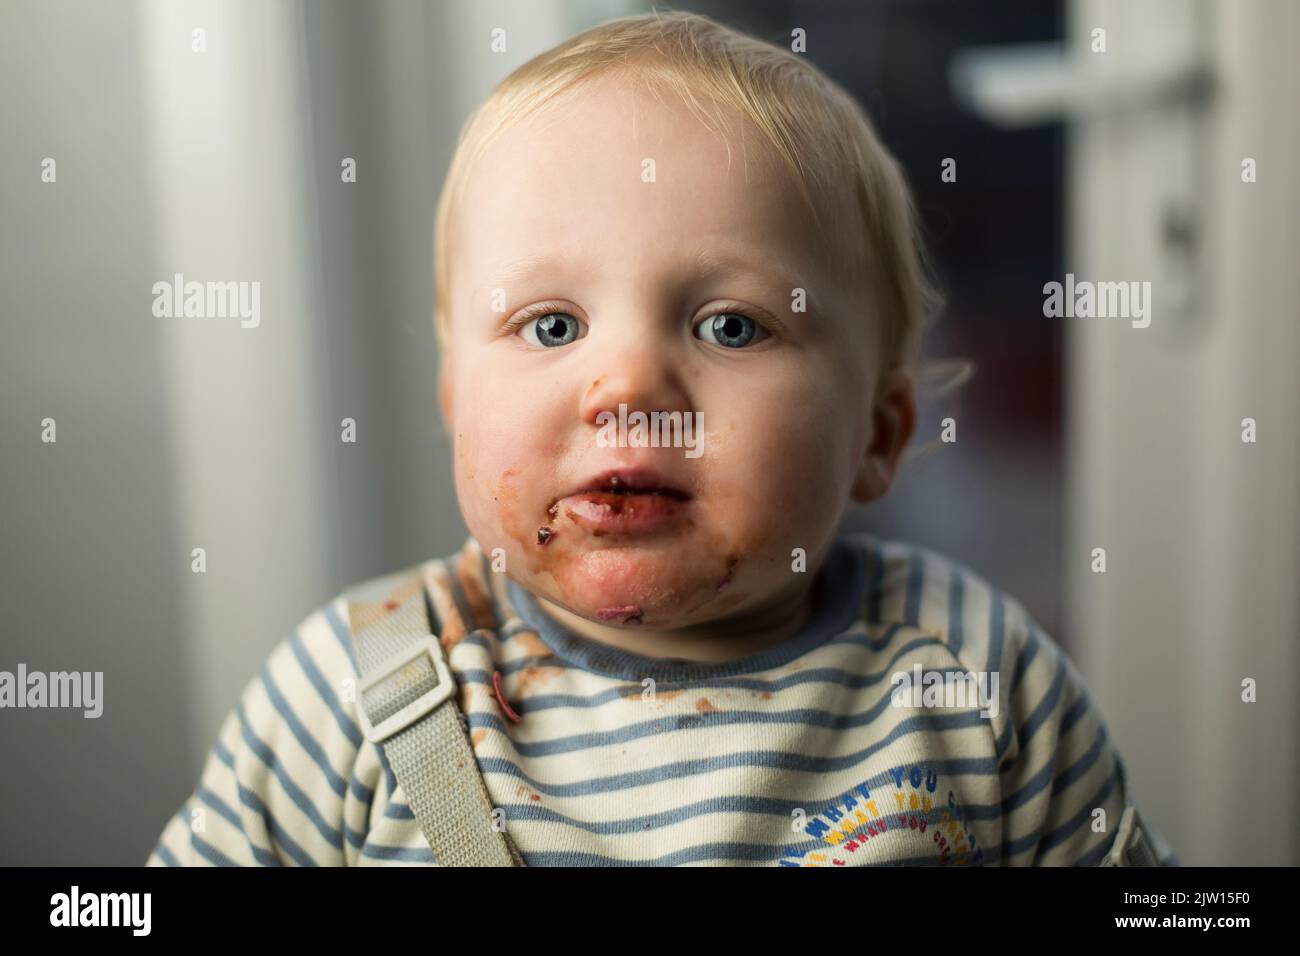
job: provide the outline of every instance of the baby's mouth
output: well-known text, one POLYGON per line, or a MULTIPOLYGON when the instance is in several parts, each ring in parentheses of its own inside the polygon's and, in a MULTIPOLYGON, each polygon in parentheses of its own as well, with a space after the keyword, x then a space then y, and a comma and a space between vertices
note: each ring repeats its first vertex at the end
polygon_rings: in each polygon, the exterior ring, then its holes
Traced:
POLYGON ((646 535, 670 529, 686 515, 693 497, 652 470, 644 469, 622 469, 604 472, 555 501, 547 511, 553 522, 539 529, 538 542, 545 545, 557 532, 556 524, 564 518, 595 536, 616 535, 646 535))

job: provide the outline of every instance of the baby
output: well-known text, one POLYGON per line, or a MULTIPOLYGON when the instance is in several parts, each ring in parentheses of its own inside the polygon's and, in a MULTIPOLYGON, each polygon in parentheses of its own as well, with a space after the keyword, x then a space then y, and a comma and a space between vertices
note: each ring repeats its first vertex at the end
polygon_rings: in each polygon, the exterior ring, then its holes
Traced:
POLYGON ((453 439, 456 494, 471 536, 457 554, 365 585, 324 605, 275 650, 223 726, 196 791, 164 831, 150 864, 339 865, 502 862, 536 865, 772 865, 1176 863, 1166 844, 1135 815, 1120 761, 1075 669, 1018 604, 963 568, 921 548, 836 531, 849 504, 886 495, 914 429, 913 359, 928 296, 906 183, 855 101, 802 57, 693 15, 672 13, 622 18, 586 32, 518 68, 465 125, 437 211, 436 276, 441 410, 453 439), (397 700, 367 697, 395 674, 397 700))

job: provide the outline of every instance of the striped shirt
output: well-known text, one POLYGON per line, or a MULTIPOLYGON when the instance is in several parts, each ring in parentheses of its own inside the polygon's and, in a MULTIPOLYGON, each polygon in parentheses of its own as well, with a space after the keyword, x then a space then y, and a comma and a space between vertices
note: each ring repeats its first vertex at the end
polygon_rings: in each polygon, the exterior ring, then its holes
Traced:
MULTIPOLYGON (((426 564, 425 590, 458 690, 474 753, 494 806, 504 811, 508 831, 527 865, 812 865, 938 864, 1097 865, 1110 847, 1123 809, 1132 802, 1120 760, 1074 666, 1019 605, 958 564, 924 549, 860 533, 840 536, 815 580, 815 615, 798 635, 772 648, 718 664, 643 657, 576 635, 545 614, 533 596, 492 566, 473 537, 452 557, 426 564), (934 675, 976 675, 994 694, 944 694, 934 675), (504 698, 520 720, 507 715, 492 686, 498 671, 504 698), (909 692, 902 677, 927 677, 909 692)), ((355 704, 357 672, 351 651, 346 600, 340 595, 316 611, 274 649, 222 725, 192 795, 163 831, 149 865, 428 865, 437 862, 380 747, 363 737, 355 704)), ((1158 834, 1152 834, 1163 863, 1178 863, 1158 834)))

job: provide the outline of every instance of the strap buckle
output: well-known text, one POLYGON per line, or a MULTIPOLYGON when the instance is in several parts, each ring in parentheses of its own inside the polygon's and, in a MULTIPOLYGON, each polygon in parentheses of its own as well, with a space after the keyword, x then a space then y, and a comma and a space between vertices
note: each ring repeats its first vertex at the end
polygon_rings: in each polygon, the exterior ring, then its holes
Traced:
POLYGON ((377 666, 375 670, 361 679, 358 692, 358 710, 364 734, 372 742, 378 744, 403 731, 448 700, 455 689, 455 683, 436 636, 428 635, 377 666), (366 693, 391 681, 393 694, 407 695, 413 689, 422 691, 417 698, 376 723, 372 722, 366 698, 366 693), (432 669, 421 660, 427 656, 432 669))
POLYGON ((1098 866, 1139 866, 1144 867, 1161 865, 1135 806, 1128 806, 1123 812, 1111 850, 1098 866))

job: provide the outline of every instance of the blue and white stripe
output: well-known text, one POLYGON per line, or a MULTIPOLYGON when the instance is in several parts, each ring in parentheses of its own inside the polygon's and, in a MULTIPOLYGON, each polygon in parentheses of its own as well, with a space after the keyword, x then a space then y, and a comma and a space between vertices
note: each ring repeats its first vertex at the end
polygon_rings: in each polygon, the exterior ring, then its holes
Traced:
MULTIPOLYGON (((441 626, 464 635, 448 651, 478 762, 495 806, 504 810, 512 838, 529 865, 848 865, 949 863, 1095 865, 1107 851, 1129 795, 1119 758, 1075 668, 1019 605, 961 566, 923 549, 858 534, 840 538, 819 578, 817 616, 799 636, 767 651, 719 664, 683 664, 629 655, 565 632, 521 588, 493 571, 473 538, 444 564, 457 573, 424 579, 441 626), (926 669, 1000 673, 999 712, 983 718, 976 709, 919 709, 891 706, 891 674, 926 669), (854 812, 880 818, 881 832, 853 840, 854 812), (494 671, 521 723, 505 718, 491 688, 494 671), (655 679, 654 700, 643 699, 644 677, 655 679), (800 830, 797 819, 833 821, 800 830), (484 613, 495 617, 495 628, 481 629, 484 613)), ((340 596, 312 614, 274 650, 224 723, 194 792, 168 824, 148 862, 152 865, 430 865, 435 860, 380 749, 363 738, 357 716, 346 607, 340 596)))

